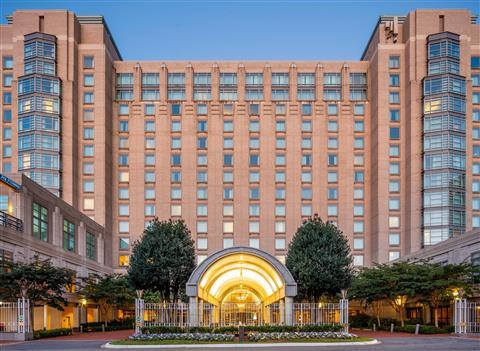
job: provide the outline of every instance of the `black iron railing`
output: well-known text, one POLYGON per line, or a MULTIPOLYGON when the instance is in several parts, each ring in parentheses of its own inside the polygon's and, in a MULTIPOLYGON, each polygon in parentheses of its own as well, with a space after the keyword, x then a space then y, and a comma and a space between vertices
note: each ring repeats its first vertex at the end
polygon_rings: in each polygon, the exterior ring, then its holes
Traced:
POLYGON ((23 232, 23 221, 20 219, 10 215, 2 211, 0 211, 0 226, 11 228, 17 231, 23 232))

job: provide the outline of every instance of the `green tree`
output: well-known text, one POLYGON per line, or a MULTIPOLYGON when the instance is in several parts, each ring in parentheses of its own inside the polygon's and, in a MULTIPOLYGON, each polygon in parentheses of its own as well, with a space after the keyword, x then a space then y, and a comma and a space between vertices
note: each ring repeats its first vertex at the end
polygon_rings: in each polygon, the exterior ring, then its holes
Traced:
POLYGON ((185 285, 195 267, 195 256, 194 243, 191 238, 191 234, 183 220, 171 221, 173 220, 161 221, 154 219, 145 230, 141 239, 134 244, 128 272, 128 278, 132 286, 138 290, 149 290, 159 292, 162 300, 167 302, 176 301, 185 293, 185 285))
POLYGON ((353 277, 352 257, 350 251, 350 247, 347 240, 341 231, 334 225, 329 222, 324 222, 316 215, 304 221, 295 234, 289 246, 286 261, 286 265, 294 277, 298 285, 299 295, 312 301, 318 302, 321 296, 326 295, 332 296, 349 287, 353 277))
POLYGON ((98 304, 100 312, 100 320, 104 320, 106 325, 108 321, 107 314, 110 307, 121 307, 132 303, 135 297, 135 293, 129 284, 126 276, 115 274, 103 276, 97 275, 95 274, 83 279, 82 282, 82 287, 79 294, 87 300, 91 300, 98 304))
POLYGON ((350 298, 363 301, 366 307, 371 306, 377 320, 377 324, 381 326, 380 316, 382 301, 388 298, 389 294, 389 290, 388 286, 384 285, 385 279, 383 270, 379 269, 363 268, 358 275, 354 279, 348 293, 349 297, 350 298))
POLYGON ((42 260, 35 256, 34 261, 26 263, 18 262, 13 263, 9 262, 3 263, 3 270, 0 270, 0 300, 12 300, 24 297, 30 300, 30 319, 33 324, 33 313, 35 305, 47 305, 62 311, 67 302, 64 296, 68 285, 71 285, 75 276, 75 272, 69 269, 57 267, 52 264, 50 260, 42 260))
POLYGON ((466 296, 471 295, 474 284, 474 279, 477 273, 477 269, 468 263, 442 265, 434 263, 425 263, 426 268, 424 277, 425 283, 418 292, 421 300, 432 308, 434 316, 434 322, 436 327, 438 327, 438 309, 443 305, 450 303, 454 298, 454 290, 462 289, 466 296))

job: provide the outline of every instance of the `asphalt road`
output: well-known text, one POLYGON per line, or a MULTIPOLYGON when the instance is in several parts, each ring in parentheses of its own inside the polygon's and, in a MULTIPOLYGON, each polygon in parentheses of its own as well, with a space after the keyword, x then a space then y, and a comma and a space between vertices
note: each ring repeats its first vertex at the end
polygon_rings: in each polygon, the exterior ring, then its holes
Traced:
MULTIPOLYGON (((312 347, 286 347, 256 348, 255 345, 248 349, 244 348, 236 350, 252 351, 250 350, 269 351, 346 351, 350 350, 355 351, 438 351, 480 351, 480 339, 471 339, 452 337, 418 337, 416 338, 380 338, 383 344, 364 346, 346 346, 336 347, 332 346, 312 347)), ((4 345, 0 345, 0 351, 76 351, 121 350, 119 349, 101 349, 100 347, 106 341, 81 341, 59 340, 40 340, 23 343, 4 345)), ((179 348, 173 348, 168 351, 200 351, 203 349, 179 348)), ((234 351, 235 347, 229 348, 216 348, 211 350, 218 351, 234 351)), ((145 350, 155 350, 153 349, 142 349, 145 350)), ((124 350, 133 350, 131 349, 121 349, 124 350)))

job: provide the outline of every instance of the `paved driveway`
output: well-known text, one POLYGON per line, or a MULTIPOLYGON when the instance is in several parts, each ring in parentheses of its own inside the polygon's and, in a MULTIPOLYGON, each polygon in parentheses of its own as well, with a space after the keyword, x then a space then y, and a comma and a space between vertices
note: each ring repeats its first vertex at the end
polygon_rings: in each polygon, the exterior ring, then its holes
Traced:
MULTIPOLYGON (((453 337, 417 337, 413 338, 407 337, 390 337, 388 338, 378 338, 383 343, 379 345, 364 346, 336 347, 329 346, 323 347, 299 347, 287 348, 283 347, 261 348, 256 348, 253 344, 251 349, 240 349, 247 351, 255 350, 264 351, 344 351, 352 350, 353 351, 453 351, 471 351, 480 350, 480 339, 473 339, 453 337)), ((61 340, 49 339, 16 344, 6 345, 0 345, 0 351, 88 351, 104 351, 109 349, 101 349, 100 346, 106 341, 98 340, 71 340, 65 339, 61 340)), ((176 348, 169 351, 198 351, 202 349, 176 348)), ((216 348, 211 350, 218 351, 235 351, 234 347, 229 348, 216 348)), ((154 350, 152 349, 143 349, 146 350, 154 350)))

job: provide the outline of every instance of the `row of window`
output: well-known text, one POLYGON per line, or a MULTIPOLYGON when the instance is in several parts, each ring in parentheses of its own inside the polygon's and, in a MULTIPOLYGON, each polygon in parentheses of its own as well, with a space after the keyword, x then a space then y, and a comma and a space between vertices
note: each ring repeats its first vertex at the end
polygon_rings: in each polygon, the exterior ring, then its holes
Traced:
MULTIPOLYGON (((155 132, 156 128, 155 120, 145 120, 144 125, 144 132, 155 132)), ((250 120, 248 130, 253 133, 260 132, 260 120, 250 120)), ((234 124, 233 120, 224 120, 223 125, 223 132, 228 133, 233 132, 234 128, 234 124)), ((353 126, 354 132, 365 132, 365 125, 363 120, 355 120, 353 126)), ((282 120, 277 120, 275 123, 275 132, 286 132, 286 121, 282 120)), ((301 132, 312 132, 312 120, 303 120, 301 126, 301 132)), ((129 132, 129 120, 119 120, 119 132, 129 132)), ((170 131, 173 132, 181 132, 181 120, 172 120, 170 131)), ((197 125, 197 131, 202 132, 208 131, 206 121, 199 121, 197 125)), ((328 131, 338 131, 338 122, 333 120, 328 122, 328 131)), ((390 134, 395 139, 399 139, 399 127, 392 127, 390 134)), ((395 118, 397 118, 395 114, 395 118)))

